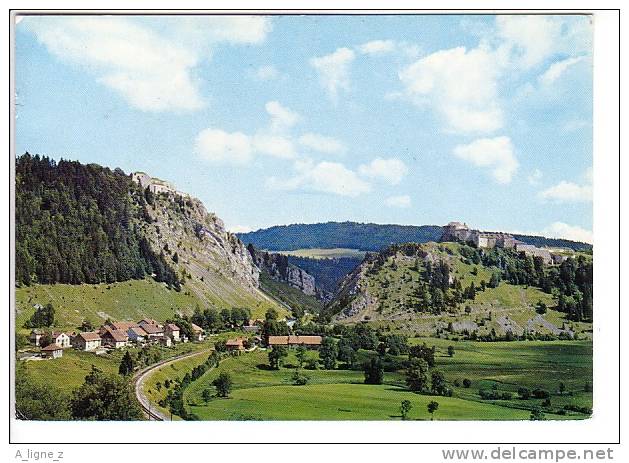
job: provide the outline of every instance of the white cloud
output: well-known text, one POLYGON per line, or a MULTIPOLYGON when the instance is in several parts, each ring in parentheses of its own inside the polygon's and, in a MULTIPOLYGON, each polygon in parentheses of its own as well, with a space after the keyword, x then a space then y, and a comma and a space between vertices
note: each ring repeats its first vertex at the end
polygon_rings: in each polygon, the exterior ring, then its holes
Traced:
POLYGON ((497 80, 501 69, 496 60, 496 55, 485 46, 467 50, 464 46, 435 52, 420 59, 399 72, 399 77, 405 88, 406 93, 414 103, 421 107, 430 105, 442 117, 448 130, 463 133, 483 133, 492 132, 503 127, 503 113, 498 102, 497 89, 497 80))
POLYGON ((390 196, 385 199, 385 204, 391 207, 402 208, 407 208, 411 206, 411 200, 410 196, 406 195, 400 195, 398 196, 390 196))
POLYGON ((247 164, 253 159, 253 149, 250 137, 240 132, 229 133, 219 129, 208 128, 199 133, 196 138, 193 151, 203 159, 210 162, 216 163, 242 165, 247 164))
POLYGON ((527 178, 529 184, 534 185, 538 185, 540 181, 543 176, 543 174, 539 169, 535 169, 527 178))
POLYGON ((341 142, 333 138, 314 133, 306 133, 301 135, 298 140, 301 145, 307 148, 327 154, 339 154, 345 152, 346 148, 341 142))
POLYGON ((593 234, 591 230, 588 230, 578 226, 569 225, 559 221, 551 224, 543 229, 541 233, 544 236, 554 238, 562 238, 570 240, 589 243, 593 243, 593 234))
POLYGON ((299 114, 283 106, 278 101, 271 101, 266 103, 265 108, 271 119, 271 128, 274 130, 282 130, 290 128, 296 124, 301 118, 299 114))
POLYGON ((361 53, 374 55, 385 54, 394 51, 395 47, 395 42, 391 40, 375 40, 364 43, 357 48, 361 53))
POLYGON ((519 165, 515 155, 510 138, 505 136, 499 136, 501 137, 478 139, 469 144, 456 146, 453 151, 456 156, 470 162, 479 167, 487 167, 491 168, 491 173, 495 180, 499 183, 505 184, 510 182, 519 165))
POLYGON ((246 233, 250 232, 254 230, 253 227, 252 227, 245 225, 239 225, 238 224, 231 226, 227 226, 226 229, 230 232, 234 234, 239 233, 246 233))
POLYGON ((327 91, 332 99, 336 100, 339 90, 349 90, 350 86, 350 65, 355 57, 355 53, 350 49, 343 47, 328 55, 320 57, 315 57, 310 59, 310 64, 317 72, 321 83, 327 91))
POLYGON ((355 197, 368 192, 372 189, 369 184, 359 178, 357 174, 340 163, 324 161, 315 164, 310 160, 295 162, 296 175, 290 178, 281 180, 275 177, 268 178, 266 184, 268 188, 279 190, 299 190, 314 191, 333 194, 350 197, 355 197))
POLYGON ((382 180, 392 185, 399 184, 408 171, 406 166, 403 161, 395 158, 386 159, 380 158, 376 158, 368 164, 360 165, 358 170, 361 175, 368 178, 382 180))
POLYGON ((173 111, 193 111, 203 108, 206 103, 200 92, 200 81, 195 75, 195 71, 202 58, 210 58, 213 44, 224 42, 235 44, 244 43, 260 43, 270 29, 270 23, 263 17, 206 17, 200 18, 178 17, 152 18, 144 20, 138 18, 115 16, 42 16, 27 18, 20 27, 25 27, 35 35, 40 43, 44 44, 50 53, 62 60, 94 75, 97 81, 118 93, 134 108, 150 112, 173 111))
POLYGON ((572 57, 556 62, 552 63, 548 68, 543 74, 539 76, 539 80, 541 84, 546 85, 550 85, 554 83, 567 69, 583 60, 583 57, 572 57))
POLYGON ((496 19, 496 35, 502 41, 500 45, 504 52, 508 54, 511 65, 525 69, 531 68, 558 54, 579 55, 591 52, 591 44, 592 30, 589 16, 564 17, 548 15, 498 15, 496 19))
POLYGON ((254 149, 259 152, 265 154, 275 157, 285 159, 292 159, 296 155, 293 142, 289 138, 282 136, 270 134, 259 133, 254 136, 252 141, 254 149))
POLYGON ((588 184, 580 185, 572 182, 562 181, 561 182, 539 193, 540 198, 554 201, 559 203, 572 202, 592 202, 592 185, 588 184))
POLYGON ((280 74, 276 67, 272 65, 264 65, 257 68, 254 73, 255 77, 260 80, 266 81, 270 80, 274 80, 280 77, 280 74))

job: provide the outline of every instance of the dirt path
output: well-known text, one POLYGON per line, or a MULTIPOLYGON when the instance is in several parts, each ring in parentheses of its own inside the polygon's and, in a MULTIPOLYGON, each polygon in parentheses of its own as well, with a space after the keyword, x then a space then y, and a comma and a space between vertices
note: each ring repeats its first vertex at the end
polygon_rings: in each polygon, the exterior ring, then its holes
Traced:
POLYGON ((155 364, 149 366, 135 374, 132 381, 134 385, 135 395, 145 415, 149 420, 164 421, 168 421, 171 419, 156 408, 158 407, 151 403, 149 399, 144 395, 143 388, 145 382, 154 371, 159 368, 176 362, 183 359, 210 353, 214 349, 208 349, 182 355, 172 358, 163 360, 155 364))

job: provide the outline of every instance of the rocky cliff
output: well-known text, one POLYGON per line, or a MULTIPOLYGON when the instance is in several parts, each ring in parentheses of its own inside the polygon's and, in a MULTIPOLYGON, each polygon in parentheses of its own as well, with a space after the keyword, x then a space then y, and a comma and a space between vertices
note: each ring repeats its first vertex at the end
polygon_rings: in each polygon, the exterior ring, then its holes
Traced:
POLYGON ((208 212, 200 200, 178 191, 169 184, 143 174, 133 176, 134 180, 145 190, 147 202, 143 220, 139 225, 143 234, 147 237, 152 248, 157 253, 162 253, 171 266, 175 268, 184 285, 183 290, 191 292, 208 303, 220 306, 246 305, 247 306, 274 305, 274 302, 259 290, 259 271, 246 247, 236 236, 226 231, 223 222, 214 214, 208 212))

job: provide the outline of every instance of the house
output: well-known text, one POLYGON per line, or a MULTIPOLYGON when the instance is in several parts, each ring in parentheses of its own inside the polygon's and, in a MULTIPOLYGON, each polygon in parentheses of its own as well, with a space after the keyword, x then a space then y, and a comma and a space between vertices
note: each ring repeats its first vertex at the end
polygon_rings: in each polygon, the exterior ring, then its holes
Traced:
POLYGON ((43 348, 42 347, 41 353, 42 357, 47 358, 51 358, 53 359, 62 357, 63 353, 63 348, 58 345, 54 343, 52 343, 47 346, 43 348))
POLYGON ((245 348, 244 345, 245 338, 238 337, 238 338, 233 339, 229 339, 226 341, 226 345, 227 351, 244 351, 245 348))
POLYGON ((98 332, 83 332, 75 336, 74 339, 73 344, 76 349, 84 351, 91 351, 96 349, 101 346, 101 338, 98 332))
POLYGON ((40 346, 40 342, 44 334, 41 330, 35 329, 33 329, 30 334, 29 337, 30 342, 34 344, 36 346, 40 346))
POLYGON ((205 339, 204 334, 204 330, 200 327, 197 325, 193 323, 191 323, 192 333, 192 340, 195 341, 202 341, 205 339))
POLYGON ((158 325, 157 321, 153 319, 144 319, 138 322, 139 327, 140 326, 149 325, 158 325))
POLYGON ((171 338, 167 336, 162 336, 164 337, 158 338, 159 345, 160 344, 165 347, 171 347, 173 342, 171 338))
POLYGON ((176 325, 172 323, 168 323, 164 328, 164 332, 165 336, 173 341, 177 342, 180 341, 180 328, 176 325))
POLYGON ((150 341, 154 340, 158 340, 164 337, 164 329, 161 325, 155 324, 150 324, 144 323, 146 324, 140 324, 141 329, 146 333, 146 339, 150 341))
POLYGON ((307 347, 316 348, 320 346, 322 341, 322 336, 299 336, 291 335, 289 336, 269 336, 268 345, 271 346, 283 346, 292 347, 296 346, 303 345, 307 347))
POLYGON ((129 340, 138 343, 144 342, 148 338, 148 334, 142 327, 138 326, 128 327, 127 333, 129 340))
POLYGON ((109 322, 105 325, 115 330, 128 331, 129 329, 130 328, 139 326, 139 324, 134 322, 126 321, 122 321, 118 322, 109 322))
POLYGON ((60 332, 52 332, 51 335, 51 343, 55 344, 60 347, 63 348, 70 347, 70 338, 66 333, 60 332))
POLYGON ((261 328, 260 327, 259 325, 245 325, 244 327, 243 325, 243 330, 248 333, 259 333, 261 328))
POLYGON ((115 348, 116 349, 121 348, 126 346, 129 339, 127 333, 121 330, 106 329, 105 333, 101 336, 103 345, 115 348))

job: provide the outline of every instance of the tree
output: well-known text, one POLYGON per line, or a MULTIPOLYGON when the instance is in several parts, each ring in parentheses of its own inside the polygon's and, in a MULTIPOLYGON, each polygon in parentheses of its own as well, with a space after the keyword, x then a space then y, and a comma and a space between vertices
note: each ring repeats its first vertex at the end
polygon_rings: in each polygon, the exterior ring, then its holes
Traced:
POLYGON ((545 303, 543 301, 539 300, 536 305, 536 307, 535 309, 537 313, 542 315, 546 313, 547 311, 547 307, 545 303))
POLYGON ((382 384, 384 375, 384 369, 382 364, 382 360, 378 357, 372 357, 370 361, 365 363, 364 368, 364 377, 365 375, 364 384, 382 384))
POLYGON ((137 420, 141 418, 141 412, 132 397, 132 393, 128 380, 122 377, 105 373, 92 365, 92 369, 81 386, 74 390, 70 402, 70 410, 73 418, 79 420, 97 420, 116 421, 137 420))
POLYGON ((538 421, 545 420, 545 415, 542 410, 538 407, 536 407, 531 411, 530 418, 531 421, 538 421))
POLYGON ((217 378, 212 382, 213 386, 217 389, 217 395, 220 397, 227 398, 231 392, 232 386, 232 380, 230 375, 225 372, 221 372, 217 378))
POLYGON ((309 380, 309 377, 300 373, 299 369, 296 369, 293 374, 291 378, 293 385, 297 385, 298 386, 307 384, 309 380))
POLYGON ((322 342, 319 353, 319 356, 322 362, 325 369, 330 370, 334 369, 336 366, 336 361, 338 354, 337 346, 336 342, 333 338, 329 337, 325 337, 322 342))
POLYGON ((54 325, 55 314, 55 310, 51 302, 45 305, 47 306, 38 306, 33 314, 30 319, 23 325, 27 328, 33 328, 50 327, 54 325))
POLYGON ((463 379, 462 383, 465 388, 469 388, 471 386, 472 382, 468 378, 464 378, 466 379, 463 379))
POLYGON ((134 361, 129 351, 126 351, 123 357, 119 366, 119 374, 125 376, 132 374, 134 370, 134 361))
POLYGON ((447 349, 448 355, 451 357, 453 357, 455 353, 455 349, 454 346, 450 345, 449 345, 447 349))
POLYGON ((527 400, 530 398, 531 394, 530 390, 528 388, 524 387, 519 387, 518 390, 518 394, 521 400, 527 400))
POLYGON ((427 408, 428 411, 431 415, 431 422, 434 418, 434 412, 437 411, 438 407, 439 407, 439 403, 435 401, 432 401, 428 403, 427 408))
POLYGON ((431 372, 431 392, 436 395, 446 395, 447 387, 444 374, 440 370, 436 370, 431 372))
POLYGON ((86 319, 85 318, 82 322, 81 326, 79 328, 80 331, 85 332, 93 331, 95 329, 93 324, 90 320, 86 319))
POLYGON ((356 361, 356 352, 349 343, 344 338, 339 342, 338 355, 338 360, 345 362, 350 369, 353 368, 356 361))
POLYGON ((271 368, 278 370, 283 363, 283 359, 288 356, 288 352, 286 347, 282 346, 273 346, 271 350, 270 350, 268 354, 269 364, 271 368))
POLYGON ((300 369, 302 367, 305 361, 307 350, 307 348, 303 345, 299 345, 296 350, 296 357, 298 361, 300 369))
POLYGON ((425 360, 417 358, 413 358, 409 361, 409 365, 406 371, 406 383, 410 390, 414 392, 421 392, 425 390, 427 386, 428 378, 427 379, 428 364, 425 360))
POLYGON ((212 396, 212 391, 209 389, 204 389, 202 393, 202 399, 203 399, 205 403, 207 403, 211 400, 212 396))
POLYGON ((562 382, 560 382, 559 385, 559 391, 560 395, 563 395, 565 393, 566 387, 565 389, 565 384, 562 382))
POLYGON ((412 404, 411 404, 410 400, 403 400, 402 402, 401 400, 400 410, 402 417, 403 421, 407 419, 408 414, 412 408, 412 404))

